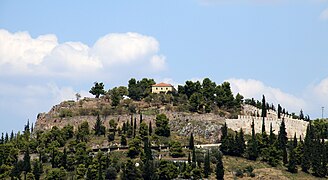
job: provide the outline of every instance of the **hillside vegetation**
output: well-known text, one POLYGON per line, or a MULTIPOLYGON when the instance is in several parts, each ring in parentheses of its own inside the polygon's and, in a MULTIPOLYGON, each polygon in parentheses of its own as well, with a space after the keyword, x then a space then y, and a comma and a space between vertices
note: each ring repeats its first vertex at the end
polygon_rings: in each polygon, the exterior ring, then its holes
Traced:
MULTIPOLYGON (((265 131, 255 132, 254 127, 251 135, 244 135, 243 130, 233 132, 224 123, 225 118, 232 118, 243 112, 243 97, 238 93, 235 97, 231 91, 229 83, 218 85, 206 78, 202 83, 187 81, 184 86, 179 86, 177 92, 165 94, 150 94, 150 86, 155 83, 152 79, 143 79, 139 81, 131 79, 127 87, 115 87, 105 92, 104 84, 96 82, 90 91, 96 97, 80 99, 79 93, 76 101, 67 101, 53 107, 49 113, 39 113, 35 128, 28 122, 24 127, 24 132, 2 134, 0 141, 0 179, 173 179, 177 178, 190 179, 200 179, 204 178, 215 179, 255 178, 262 179, 298 179, 304 176, 306 180, 318 177, 325 178, 327 174, 327 154, 328 144, 325 140, 328 136, 328 121, 314 121, 309 124, 305 139, 287 139, 284 123, 282 123, 277 137, 272 131, 267 135, 265 131), (207 148, 197 148, 196 144, 213 143, 222 142, 221 146, 214 145, 207 148)), ((266 117, 267 109, 275 109, 262 100, 261 107, 261 116, 266 117)))

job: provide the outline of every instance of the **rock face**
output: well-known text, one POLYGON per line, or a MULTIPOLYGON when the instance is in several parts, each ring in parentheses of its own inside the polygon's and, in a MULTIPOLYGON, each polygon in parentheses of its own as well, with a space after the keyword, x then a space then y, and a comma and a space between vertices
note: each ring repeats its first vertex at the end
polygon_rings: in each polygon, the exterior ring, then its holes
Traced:
MULTIPOLYGON (((196 137, 200 138, 204 141, 209 143, 213 143, 217 142, 220 138, 221 134, 221 128, 224 123, 225 118, 218 115, 212 113, 204 114, 192 113, 176 112, 165 110, 162 108, 156 112, 158 113, 162 113, 166 115, 169 119, 171 130, 173 132, 180 136, 190 137, 189 136, 192 131, 196 137)), ((49 130, 55 126, 61 128, 67 125, 72 125, 76 131, 79 124, 86 120, 89 124, 90 128, 94 126, 97 116, 89 115, 74 115, 75 110, 78 109, 78 103, 72 102, 64 102, 55 106, 47 113, 39 113, 35 126, 35 130, 49 130), (60 116, 60 112, 67 109, 72 111, 73 113, 72 117, 64 117, 60 116)), ((119 115, 117 114, 115 115, 100 116, 101 120, 102 120, 105 127, 108 128, 109 126, 109 122, 112 118, 118 123, 118 127, 122 127, 123 122, 131 121, 131 117, 136 120, 137 124, 139 124, 140 114, 123 114, 119 115)), ((149 123, 151 120, 153 128, 155 128, 155 123, 156 113, 151 114, 142 114, 143 122, 149 123)), ((83 103, 83 107, 91 108, 95 108, 99 107, 95 101, 102 101, 93 99, 94 100, 89 100, 83 103)))

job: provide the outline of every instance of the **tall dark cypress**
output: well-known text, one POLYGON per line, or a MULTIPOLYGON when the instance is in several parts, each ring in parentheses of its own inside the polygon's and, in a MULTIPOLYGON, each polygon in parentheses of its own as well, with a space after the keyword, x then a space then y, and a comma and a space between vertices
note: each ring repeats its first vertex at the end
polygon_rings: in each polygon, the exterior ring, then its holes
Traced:
POLYGON ((270 123, 270 132, 269 139, 269 143, 272 145, 276 139, 274 138, 276 138, 272 128, 272 123, 270 123))
POLYGON ((210 165, 210 161, 209 150, 207 150, 207 154, 205 156, 204 168, 204 172, 205 176, 203 177, 208 178, 209 177, 211 170, 210 165))
POLYGON ((280 150, 282 150, 282 155, 283 163, 286 164, 288 163, 287 154, 287 148, 286 146, 288 138, 287 137, 287 133, 286 131, 284 119, 283 118, 280 126, 280 129, 278 135, 278 145, 280 150))
POLYGON ((136 135, 136 131, 137 127, 136 118, 134 120, 133 132, 133 136, 135 139, 136 135))
POLYGON ((281 117, 282 109, 279 103, 278 106, 278 113, 277 111, 278 119, 282 118, 281 117))
POLYGON ((308 172, 311 166, 312 152, 312 144, 311 128, 312 128, 311 121, 307 127, 306 134, 304 141, 304 150, 301 163, 302 171, 307 172, 308 172))
POLYGON ((139 124, 141 124, 143 120, 142 113, 140 113, 140 120, 139 124))
POLYGON ((149 136, 153 135, 152 134, 152 124, 150 120, 149 125, 149 136))
POLYGON ((251 126, 252 128, 252 136, 251 141, 250 139, 247 145, 247 149, 248 159, 252 160, 256 160, 258 157, 258 143, 256 137, 254 123, 254 119, 251 126))
POLYGON ((224 178, 224 168, 222 160, 222 155, 220 152, 218 158, 217 156, 216 171, 216 179, 219 180, 223 180, 224 178))
POLYGON ((263 94, 262 99, 262 116, 260 117, 267 117, 267 111, 265 97, 263 94))
POLYGON ((194 149, 194 142, 193 133, 190 134, 189 143, 189 148, 190 150, 194 149))

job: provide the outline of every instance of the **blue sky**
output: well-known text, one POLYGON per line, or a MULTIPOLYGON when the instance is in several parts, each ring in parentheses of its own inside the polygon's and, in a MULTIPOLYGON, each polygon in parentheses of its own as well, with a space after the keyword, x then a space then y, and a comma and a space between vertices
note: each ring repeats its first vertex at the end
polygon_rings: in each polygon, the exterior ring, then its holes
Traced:
POLYGON ((66 99, 74 99, 74 95, 77 91, 86 97, 93 81, 104 81, 107 89, 120 85, 125 85, 131 77, 141 78, 148 77, 178 85, 190 79, 197 80, 208 77, 217 82, 230 81, 234 92, 241 92, 244 96, 259 98, 265 93, 270 102, 279 103, 291 110, 298 112, 301 108, 313 118, 321 116, 321 106, 328 106, 328 0, 322 0, 206 0, 152 1, 76 1, 26 1, 4 0, 0 3, 0 106, 1 122, 0 131, 21 130, 28 118, 33 122, 38 112, 46 112, 55 104, 66 99))

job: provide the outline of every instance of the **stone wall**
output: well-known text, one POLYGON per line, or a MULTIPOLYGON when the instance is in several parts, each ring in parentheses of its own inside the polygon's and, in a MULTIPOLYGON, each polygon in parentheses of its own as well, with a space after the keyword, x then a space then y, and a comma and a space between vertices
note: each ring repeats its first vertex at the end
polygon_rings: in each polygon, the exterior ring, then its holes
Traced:
MULTIPOLYGON (((240 115, 239 114, 238 119, 227 119, 226 121, 228 128, 230 128, 235 131, 239 131, 241 127, 246 134, 251 134, 252 129, 251 126, 253 120, 254 120, 255 130, 256 133, 260 133, 262 130, 262 122, 263 118, 261 117, 257 117, 246 115, 247 116, 240 115)), ((285 116, 284 118, 285 122, 286 130, 288 138, 293 138, 295 133, 298 139, 300 135, 301 136, 303 140, 304 139, 308 122, 301 120, 296 119, 292 119, 291 116, 285 116)), ((265 118, 265 129, 268 134, 269 134, 270 130, 270 125, 271 123, 275 134, 278 134, 282 120, 283 119, 274 118, 270 117, 272 118, 265 118)))

